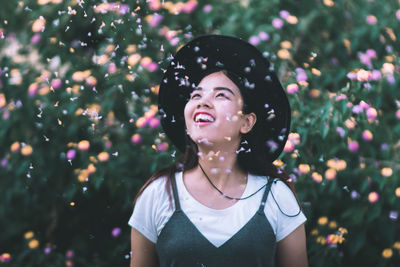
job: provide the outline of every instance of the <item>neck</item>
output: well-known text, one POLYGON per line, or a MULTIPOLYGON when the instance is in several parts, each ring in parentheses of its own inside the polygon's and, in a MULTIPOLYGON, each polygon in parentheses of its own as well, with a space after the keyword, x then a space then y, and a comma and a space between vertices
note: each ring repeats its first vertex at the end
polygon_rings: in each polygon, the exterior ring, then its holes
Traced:
MULTIPOLYGON (((210 147, 206 147, 198 146, 199 150, 199 155, 198 160, 203 169, 214 185, 221 189, 233 185, 242 184, 247 182, 247 173, 244 173, 239 167, 237 160, 236 146, 231 146, 223 148, 210 147)), ((199 165, 194 169, 199 175, 204 176, 204 175, 199 165)))

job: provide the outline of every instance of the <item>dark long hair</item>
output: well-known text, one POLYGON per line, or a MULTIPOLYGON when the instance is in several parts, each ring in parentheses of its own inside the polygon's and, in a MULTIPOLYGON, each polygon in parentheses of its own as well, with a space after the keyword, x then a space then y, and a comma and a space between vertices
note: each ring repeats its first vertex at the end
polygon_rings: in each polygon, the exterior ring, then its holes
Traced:
MULTIPOLYGON (((265 134, 265 132, 257 122, 263 118, 258 118, 253 128, 249 133, 242 135, 241 142, 246 148, 238 154, 237 159, 239 167, 243 172, 261 176, 268 176, 272 178, 278 178, 288 186, 294 194, 299 205, 301 206, 294 188, 293 182, 288 174, 283 170, 274 165, 263 150, 265 146, 258 144, 256 140, 262 140, 261 135, 265 134)), ((169 198, 170 204, 172 200, 171 185, 171 181, 177 171, 186 171, 195 168, 198 164, 198 149, 196 143, 185 133, 185 138, 186 148, 182 156, 171 165, 156 172, 149 178, 139 191, 134 200, 136 202, 137 199, 147 187, 150 183, 159 178, 163 177, 167 177, 166 188, 169 198)), ((254 111, 254 106, 250 105, 251 101, 244 87, 241 77, 236 74, 226 70, 222 70, 211 70, 203 76, 204 78, 208 74, 221 71, 238 86, 243 98, 243 113, 248 114, 254 111)))

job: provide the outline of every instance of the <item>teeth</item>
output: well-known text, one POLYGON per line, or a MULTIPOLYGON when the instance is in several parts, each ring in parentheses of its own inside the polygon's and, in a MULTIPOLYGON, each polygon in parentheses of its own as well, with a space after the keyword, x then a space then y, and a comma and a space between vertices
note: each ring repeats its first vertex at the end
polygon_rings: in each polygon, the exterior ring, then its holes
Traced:
POLYGON ((212 116, 204 114, 198 114, 197 116, 196 114, 195 121, 197 122, 201 121, 206 122, 213 122, 214 120, 214 118, 212 116))

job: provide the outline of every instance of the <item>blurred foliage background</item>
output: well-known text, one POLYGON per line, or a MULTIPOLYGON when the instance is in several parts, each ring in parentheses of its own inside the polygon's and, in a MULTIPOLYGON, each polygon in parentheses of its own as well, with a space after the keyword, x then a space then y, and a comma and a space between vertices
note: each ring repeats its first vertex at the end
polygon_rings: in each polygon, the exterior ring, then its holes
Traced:
POLYGON ((160 126, 157 111, 158 85, 169 58, 180 46, 195 36, 210 33, 233 35, 244 39, 257 46, 274 65, 288 94, 292 109, 292 128, 285 150, 275 163, 292 176, 307 217, 307 243, 310 266, 400 266, 400 140, 399 41, 400 1, 355 0, 351 1, 317 0, 296 1, 260 0, 177 1, 151 0, 144 1, 48 0, 12 0, 1 2, 0 15, 0 230, 0 265, 11 266, 128 266, 130 254, 130 227, 126 224, 132 212, 134 195, 153 172, 172 163, 179 154, 166 138, 160 126))

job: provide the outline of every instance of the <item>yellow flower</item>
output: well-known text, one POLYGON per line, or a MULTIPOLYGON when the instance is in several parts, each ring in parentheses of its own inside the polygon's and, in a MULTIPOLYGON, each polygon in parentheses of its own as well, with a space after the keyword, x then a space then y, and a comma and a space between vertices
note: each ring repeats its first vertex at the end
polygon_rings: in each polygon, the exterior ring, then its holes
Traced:
POLYGON ((292 48, 292 45, 290 41, 282 41, 280 44, 283 49, 288 49, 292 48))
POLYGON ((331 221, 328 226, 330 226, 328 227, 332 229, 337 227, 337 225, 336 221, 331 221))
POLYGON ((102 152, 98 154, 97 158, 98 158, 100 162, 104 162, 108 160, 109 158, 109 154, 106 152, 102 152))
POLYGON ((4 94, 1 93, 0 96, 0 109, 4 107, 5 105, 6 107, 7 102, 6 104, 6 99, 4 94))
POLYGON ((386 258, 387 260, 387 258, 391 258, 393 254, 393 252, 391 248, 387 248, 383 250, 382 253, 382 257, 386 258))
POLYGON ((297 24, 298 22, 298 18, 295 16, 291 15, 287 17, 286 20, 289 24, 297 24))
POLYGON ((347 234, 348 232, 348 230, 346 228, 342 227, 341 227, 337 230, 343 234, 347 234))
POLYGON ((306 173, 310 172, 310 166, 307 164, 300 164, 298 168, 299 168, 300 172, 303 174, 308 174, 306 173))
POLYGON ((28 245, 30 249, 34 249, 38 247, 39 245, 39 241, 35 239, 32 239, 28 244, 28 245))
POLYGON ((10 148, 11 152, 15 152, 19 151, 20 147, 20 143, 18 142, 14 142, 11 146, 10 148))
POLYGON ((398 249, 396 250, 400 250, 400 242, 398 241, 397 241, 393 244, 393 248, 398 249))
POLYGON ((318 219, 318 224, 320 225, 324 225, 328 223, 328 218, 325 216, 323 216, 318 219))
POLYGON ((323 245, 327 244, 326 243, 326 238, 322 236, 318 236, 316 240, 318 244, 319 243, 323 245))
POLYGON ((395 195, 398 197, 400 197, 400 187, 397 187, 395 191, 395 195))
POLYGON ((390 168, 386 167, 381 169, 381 174, 386 177, 388 177, 392 175, 393 174, 393 170, 390 168))
POLYGON ((319 234, 318 229, 314 229, 310 232, 310 236, 311 234, 313 236, 318 234, 318 232, 319 234))
POLYGON ((323 0, 324 5, 329 6, 329 7, 334 6, 335 2, 334 4, 334 1, 330 0, 323 0))
POLYGON ((313 172, 312 175, 312 179, 318 183, 322 182, 323 178, 322 179, 322 175, 317 172, 313 172))
POLYGON ((289 51, 286 49, 280 49, 277 54, 279 58, 286 60, 284 59, 290 59, 291 56, 289 51))
POLYGON ((312 68, 312 73, 317 76, 321 76, 321 71, 315 68, 312 68))
POLYGON ((39 17, 41 18, 36 19, 32 25, 32 31, 35 32, 39 32, 44 30, 45 29, 46 19, 42 18, 44 17, 39 17))
POLYGON ((33 149, 30 145, 26 145, 22 147, 21 150, 21 154, 24 156, 28 156, 32 154, 33 150, 33 149))
POLYGON ((330 168, 326 170, 325 173, 325 178, 328 180, 332 180, 336 178, 336 174, 337 174, 335 169, 330 168))
POLYGON ((29 231, 25 233, 24 236, 25 239, 29 239, 33 237, 34 235, 33 231, 29 231))
POLYGON ((142 57, 138 54, 132 54, 132 55, 128 57, 128 64, 131 66, 133 66, 137 64, 141 58, 142 57))
POLYGON ((78 149, 81 150, 85 151, 89 149, 90 145, 89 141, 85 140, 83 140, 79 142, 78 145, 78 149))
POLYGON ((96 168, 93 163, 91 163, 89 164, 87 169, 89 174, 91 174, 95 172, 96 170, 96 168))

